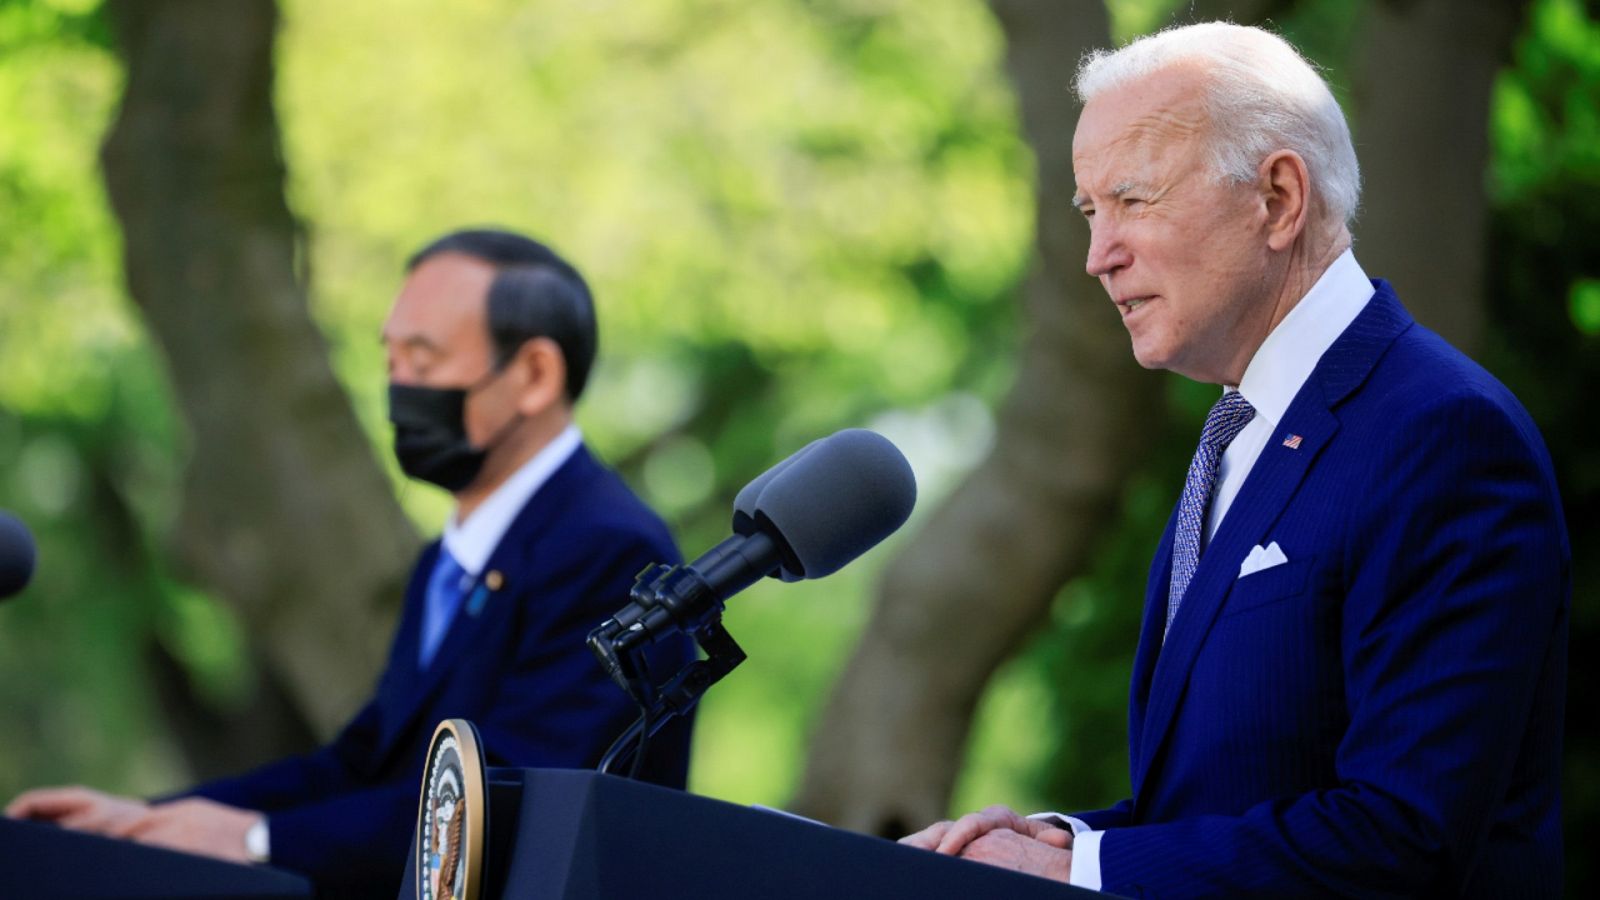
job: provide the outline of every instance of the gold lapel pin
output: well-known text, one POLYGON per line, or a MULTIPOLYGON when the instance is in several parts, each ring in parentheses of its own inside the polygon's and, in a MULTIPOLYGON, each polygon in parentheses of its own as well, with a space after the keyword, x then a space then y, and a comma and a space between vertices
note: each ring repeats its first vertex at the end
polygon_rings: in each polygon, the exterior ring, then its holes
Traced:
POLYGON ((492 591, 499 591, 504 584, 504 577, 499 570, 490 570, 485 577, 485 585, 492 591))

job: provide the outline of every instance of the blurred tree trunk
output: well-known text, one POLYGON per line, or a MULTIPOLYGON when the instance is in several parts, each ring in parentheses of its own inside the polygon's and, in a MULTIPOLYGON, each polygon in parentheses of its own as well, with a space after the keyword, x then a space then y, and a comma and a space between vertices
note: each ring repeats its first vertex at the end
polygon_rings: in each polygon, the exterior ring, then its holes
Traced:
POLYGON ((1248 25, 1260 25, 1267 21, 1288 15, 1300 0, 1191 0, 1175 9, 1171 24, 1178 25, 1214 21, 1226 21, 1248 25))
MULTIPOLYGON (((273 103, 273 59, 278 13, 272 0, 113 0, 108 7, 128 73, 123 103, 101 151, 105 181, 123 232, 127 287, 165 354, 172 385, 189 428, 190 455, 172 549, 184 574, 233 605, 249 629, 264 678, 261 708, 290 709, 320 735, 328 735, 369 691, 382 657, 417 536, 399 508, 329 362, 327 345, 309 315, 305 287, 296 271, 298 229, 284 198, 285 173, 273 103)), ((232 726, 192 714, 176 728, 203 769, 242 761, 203 758, 214 737, 232 726)), ((257 759, 277 748, 259 745, 239 751, 257 759)))
POLYGON ((1142 457, 1140 441, 1162 409, 1159 378, 1137 369, 1125 331, 1100 286, 1083 272, 1089 234, 1072 205, 1071 144, 1078 108, 1070 86, 1082 52, 1109 44, 1107 13, 1100 2, 1061 3, 1057 0, 991 0, 1007 39, 1007 67, 1017 91, 1023 125, 1037 163, 1037 258, 1024 290, 1025 341, 1016 383, 1000 411, 994 449, 890 564, 879 587, 875 611, 815 731, 796 809, 850 829, 894 836, 944 816, 978 698, 992 673, 1043 620, 1058 589, 1086 564, 1095 535, 1115 512, 1123 482, 1142 457))
POLYGON ((1372 0, 1368 6, 1354 72, 1355 106, 1364 183, 1362 210, 1355 227, 1357 253, 1370 276, 1387 278, 1417 319, 1469 353, 1482 344, 1487 309, 1484 286, 1488 207, 1485 179, 1489 153, 1489 118, 1494 78, 1505 61, 1529 3, 1524 0, 1464 4, 1445 0, 1372 0))

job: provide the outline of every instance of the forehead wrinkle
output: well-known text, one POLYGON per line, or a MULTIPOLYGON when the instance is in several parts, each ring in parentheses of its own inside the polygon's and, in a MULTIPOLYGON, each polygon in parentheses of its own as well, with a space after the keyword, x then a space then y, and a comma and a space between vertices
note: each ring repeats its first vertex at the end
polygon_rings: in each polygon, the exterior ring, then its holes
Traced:
MULTIPOLYGON (((1191 139, 1201 134, 1205 126, 1205 119, 1174 115, 1168 110, 1159 110, 1134 121, 1104 147, 1104 154, 1119 161, 1118 168, 1146 169, 1153 164, 1168 175, 1157 180, 1165 182, 1178 175, 1183 166, 1173 169, 1163 169, 1158 161, 1174 150, 1192 143, 1191 139)), ((1118 173, 1116 179, 1105 192, 1109 199, 1118 199, 1132 192, 1155 192, 1159 187, 1147 177, 1118 173)), ((1087 201, 1080 196, 1074 196, 1074 206, 1081 206, 1087 201)), ((1179 156, 1192 155, 1179 150, 1179 156)))
POLYGON ((1205 127, 1204 116, 1185 116, 1169 108, 1163 108, 1139 117, 1128 123, 1124 128, 1108 145, 1108 150, 1121 153, 1131 153, 1141 149, 1151 156, 1160 155, 1164 150, 1185 144, 1202 133, 1205 127))

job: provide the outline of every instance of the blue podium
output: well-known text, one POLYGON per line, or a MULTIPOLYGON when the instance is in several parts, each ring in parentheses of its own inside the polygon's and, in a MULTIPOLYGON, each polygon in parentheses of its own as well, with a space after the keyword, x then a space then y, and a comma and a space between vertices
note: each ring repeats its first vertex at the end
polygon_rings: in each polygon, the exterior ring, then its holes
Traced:
POLYGON ((62 829, 54 826, 0 817, 0 897, 69 898, 76 900, 278 900, 296 900, 313 896, 310 883, 300 876, 267 867, 246 866, 62 829))
MULTIPOLYGON (((584 770, 490 769, 484 889, 478 900, 599 900, 603 898, 645 897, 657 900, 760 897, 764 900, 912 897, 921 900, 991 897, 1032 900, 1106 896, 1054 882, 920 850, 772 812, 750 808, 584 770)), ((400 900, 417 898, 415 866, 409 866, 400 900)))

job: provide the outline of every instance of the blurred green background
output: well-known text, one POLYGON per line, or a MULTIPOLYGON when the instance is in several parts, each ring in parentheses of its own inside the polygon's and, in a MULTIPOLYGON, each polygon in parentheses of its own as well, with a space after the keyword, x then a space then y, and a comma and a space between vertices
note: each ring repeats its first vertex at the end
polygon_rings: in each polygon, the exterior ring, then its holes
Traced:
MULTIPOLYGON (((448 497, 399 479, 387 454, 380 324, 410 250, 456 225, 497 223, 549 239, 588 275, 601 306, 602 360, 578 416, 588 439, 670 522, 691 556, 725 534, 730 496, 748 479, 806 441, 844 426, 877 427, 906 450, 921 483, 918 520, 853 567, 820 583, 757 586, 730 606, 726 622, 751 659, 708 697, 699 721, 691 788, 737 802, 788 803, 801 775, 810 730, 870 611, 877 572, 990 447, 1021 339, 1019 292, 1034 255, 1035 165, 1004 64, 1005 33, 980 0, 500 0, 345 2, 282 1, 274 87, 292 210, 303 228, 310 308, 342 381, 404 508, 425 535, 442 526, 448 497)), ((32 586, 0 612, 0 795, 42 783, 79 782, 140 794, 176 789, 195 777, 155 698, 153 659, 177 661, 200 709, 247 716, 258 679, 247 621, 223 598, 187 580, 168 552, 190 443, 159 351, 123 286, 120 227, 108 204, 96 153, 123 91, 125 70, 99 0, 0 0, 0 507, 17 513, 37 535, 41 560, 32 586)), ((1567 777, 1571 887, 1594 883, 1582 850, 1600 818, 1600 750, 1583 689, 1595 668, 1597 530, 1600 352, 1600 19, 1594 2, 1532 1, 1491 94, 1485 333, 1475 355, 1517 392, 1539 421, 1560 468, 1577 567, 1567 777)), ((1173 378, 1151 418, 1167 441, 1126 485, 1093 567, 1061 588, 1046 627, 994 675, 984 693, 950 809, 1002 802, 1025 808, 1081 807, 1125 792, 1125 692, 1145 569, 1210 394, 1173 378)), ((1269 3, 1272 22, 1326 66, 1343 98, 1362 2, 1269 3)), ((1165 23, 1178 2, 1116 0, 1107 5, 1119 41, 1165 23)))

